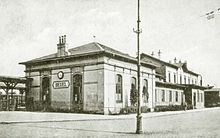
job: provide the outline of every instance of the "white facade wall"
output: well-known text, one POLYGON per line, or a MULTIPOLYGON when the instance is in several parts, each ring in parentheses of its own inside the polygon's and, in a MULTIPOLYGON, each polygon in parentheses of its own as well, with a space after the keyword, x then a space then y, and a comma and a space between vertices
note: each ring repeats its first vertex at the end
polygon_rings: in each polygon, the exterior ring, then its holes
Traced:
POLYGON ((166 82, 175 83, 177 83, 178 79, 177 81, 177 77, 178 73, 176 69, 168 66, 167 65, 165 69, 166 71, 166 82), (176 82, 174 82, 174 73, 176 77, 176 82), (170 82, 169 79, 169 73, 170 75, 170 82))
POLYGON ((98 64, 100 65, 95 65, 85 66, 84 69, 83 79, 83 83, 84 105, 84 110, 89 111, 97 111, 104 112, 104 75, 104 65, 102 64, 98 64))
POLYGON ((179 76, 182 76, 182 84, 192 84, 199 85, 200 84, 200 80, 198 76, 190 74, 190 73, 183 72, 182 68, 179 68, 178 71, 178 82, 180 85, 180 79, 181 77, 179 76), (186 82, 185 80, 186 78, 186 82))
POLYGON ((183 90, 172 89, 168 88, 156 87, 155 96, 156 94, 155 98, 156 100, 155 105, 157 106, 161 106, 176 105, 181 105, 182 103, 183 101, 184 103, 184 97, 182 97, 183 95, 183 90), (162 100, 162 91, 166 92, 165 93, 165 98, 163 102, 162 100), (172 92, 172 96, 171 99, 172 99, 170 102, 170 91, 172 92), (178 95, 178 97, 177 95, 178 99, 176 102, 176 100, 176 91, 178 95))
POLYGON ((28 77, 33 79, 31 89, 30 87, 31 94, 30 92, 29 96, 35 98, 32 100, 36 101, 40 100, 40 92, 39 94, 40 90, 40 87, 41 77, 39 72, 29 72, 31 73, 26 73, 26 77, 27 75, 28 77))
POLYGON ((200 85, 200 83, 201 77, 187 73, 182 70, 182 68, 180 68, 176 69, 168 66, 167 65, 165 69, 166 73, 166 82, 181 84, 191 84, 200 85), (176 77, 176 83, 174 80, 174 73, 176 77), (169 73, 170 75, 170 82, 169 79, 169 73), (186 78, 186 83, 185 81, 186 78))
POLYGON ((196 109, 203 108, 204 108, 204 99, 205 101, 204 96, 204 91, 203 90, 193 89, 192 90, 192 101, 193 105, 196 109), (196 97, 195 100, 196 100, 194 103, 194 95, 195 93, 196 97), (193 104, 196 103, 196 105, 193 104))
MULTIPOLYGON (((119 113, 121 109, 121 108, 125 108, 131 105, 130 102, 131 78, 134 77, 136 78, 136 85, 137 83, 137 71, 136 73, 137 68, 136 64, 133 64, 113 59, 105 58, 105 62, 108 63, 104 65, 104 80, 105 84, 104 86, 105 104, 104 102, 105 108, 104 106, 105 113, 110 112, 115 113, 119 113), (122 84, 123 102, 121 103, 117 103, 116 100, 116 76, 117 74, 121 75, 123 80, 122 84)), ((144 106, 148 106, 149 108, 153 108, 152 94, 153 94, 155 87, 155 76, 151 73, 155 74, 155 71, 149 68, 143 67, 142 65, 141 70, 142 74, 141 72, 140 87, 141 94, 142 96, 143 81, 144 79, 148 80, 148 87, 149 99, 148 103, 143 103, 143 99, 141 97, 141 105, 144 106)))
POLYGON ((51 81, 50 89, 51 93, 51 106, 56 108, 63 109, 70 109, 71 102, 70 99, 71 95, 70 93, 72 85, 71 82, 71 72, 70 68, 65 68, 67 69, 62 69, 52 70, 51 81), (67 88, 61 88, 57 89, 53 87, 53 83, 58 81, 68 81, 69 85, 67 88), (60 72, 61 70, 64 74, 64 77, 61 79, 58 78, 57 73, 60 72))

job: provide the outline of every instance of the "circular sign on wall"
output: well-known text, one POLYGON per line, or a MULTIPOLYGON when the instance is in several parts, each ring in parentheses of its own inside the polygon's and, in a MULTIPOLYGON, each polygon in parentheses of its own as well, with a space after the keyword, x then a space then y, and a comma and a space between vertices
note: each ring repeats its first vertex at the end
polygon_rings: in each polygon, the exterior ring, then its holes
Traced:
POLYGON ((57 74, 57 76, 60 80, 61 79, 64 77, 64 72, 63 71, 59 71, 57 74))

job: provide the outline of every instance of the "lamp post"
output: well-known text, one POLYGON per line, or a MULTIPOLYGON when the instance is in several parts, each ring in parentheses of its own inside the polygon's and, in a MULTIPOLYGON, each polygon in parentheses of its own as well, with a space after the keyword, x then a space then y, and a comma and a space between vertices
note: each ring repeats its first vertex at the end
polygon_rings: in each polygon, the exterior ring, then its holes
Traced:
POLYGON ((137 122, 136 133, 139 134, 143 133, 142 128, 142 123, 141 108, 140 101, 141 97, 140 88, 140 65, 141 67, 140 58, 140 43, 139 36, 142 31, 140 29, 140 21, 141 23, 140 18, 140 0, 138 0, 138 6, 137 17, 138 15, 137 20, 137 28, 136 32, 134 29, 134 31, 137 35, 137 70, 138 86, 138 98, 137 113, 137 122))

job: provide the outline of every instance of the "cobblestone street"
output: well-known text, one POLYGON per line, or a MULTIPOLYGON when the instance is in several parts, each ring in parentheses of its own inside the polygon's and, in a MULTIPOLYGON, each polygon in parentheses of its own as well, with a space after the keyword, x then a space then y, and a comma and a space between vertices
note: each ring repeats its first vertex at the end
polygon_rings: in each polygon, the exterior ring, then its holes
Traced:
MULTIPOLYGON (((147 137, 180 137, 220 137, 220 130, 219 132, 220 125, 220 117, 219 119, 220 109, 218 108, 214 108, 212 109, 206 109, 194 111, 190 111, 184 112, 183 111, 175 112, 153 113, 143 114, 143 127, 144 133, 140 135, 135 134, 136 124, 135 115, 106 116, 100 115, 80 115, 82 116, 81 120, 79 114, 48 113, 35 113, 35 115, 39 114, 37 121, 33 118, 30 122, 31 115, 33 117, 32 112, 17 113, 20 114, 25 114, 30 117, 28 121, 24 119, 24 121, 1 121, 0 128, 1 137, 67 137, 147 137), (67 119, 62 119, 63 116, 67 119), (46 115, 48 117, 45 119, 46 115)), ((9 118, 12 117, 13 112, 7 112, 9 118)), ((3 115, 1 114, 6 114, 6 112, 1 112, 0 116, 2 120, 3 115)))

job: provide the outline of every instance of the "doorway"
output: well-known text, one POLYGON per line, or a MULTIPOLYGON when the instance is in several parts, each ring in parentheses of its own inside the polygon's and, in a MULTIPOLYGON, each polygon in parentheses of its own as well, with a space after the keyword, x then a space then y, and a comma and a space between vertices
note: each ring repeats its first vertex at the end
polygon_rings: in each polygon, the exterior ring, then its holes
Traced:
POLYGON ((83 100, 82 85, 82 76, 81 74, 77 74, 73 76, 73 91, 72 100, 73 98, 72 103, 72 110, 75 112, 81 112, 83 109, 83 100))
POLYGON ((193 107, 196 108, 196 93, 193 93, 193 107))
POLYGON ((51 98, 50 94, 51 96, 50 87, 50 78, 47 76, 46 76, 42 78, 42 91, 41 98, 44 112, 45 111, 47 111, 50 107, 51 102, 51 98))

